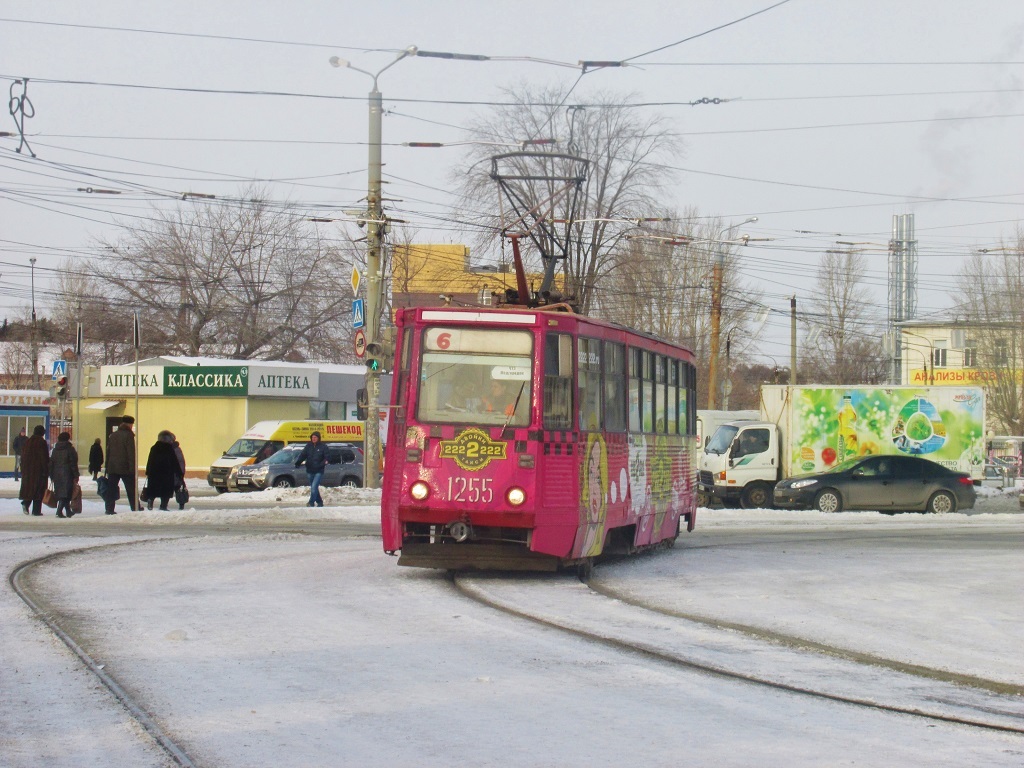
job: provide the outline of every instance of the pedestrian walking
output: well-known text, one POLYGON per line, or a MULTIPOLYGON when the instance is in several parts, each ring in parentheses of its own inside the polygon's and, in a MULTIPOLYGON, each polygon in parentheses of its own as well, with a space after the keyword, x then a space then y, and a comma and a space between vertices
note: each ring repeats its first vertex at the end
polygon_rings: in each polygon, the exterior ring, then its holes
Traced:
POLYGON ((174 438, 173 443, 174 450, 178 461, 181 473, 181 481, 179 487, 175 489, 175 497, 179 505, 179 510, 184 510, 188 497, 187 487, 185 483, 186 463, 179 441, 174 438))
POLYGON ((153 502, 156 498, 160 498, 160 510, 167 510, 169 501, 180 484, 181 480, 181 471, 177 456, 174 449, 174 434, 167 430, 162 430, 158 435, 157 441, 150 449, 146 467, 146 485, 149 509, 153 508, 153 502))
POLYGON ((111 433, 107 440, 106 453, 106 474, 109 479, 110 491, 104 500, 106 514, 116 514, 114 509, 118 484, 122 483, 126 491, 129 507, 133 511, 137 510, 136 499, 136 472, 137 468, 135 436, 133 431, 134 417, 125 414, 116 430, 111 433))
POLYGON ((22 503, 24 514, 38 516, 42 515, 42 499, 47 487, 49 474, 49 449, 43 436, 45 431, 43 425, 36 425, 33 431, 33 435, 27 439, 23 445, 21 457, 21 482, 19 497, 22 503))
POLYGON ((296 468, 305 463, 307 474, 310 480, 310 494, 307 507, 317 506, 323 508, 324 504, 319 489, 328 460, 328 449, 320 440, 321 436, 318 431, 313 431, 310 437, 310 441, 304 446, 295 463, 296 468))
POLYGON ((52 482, 55 496, 57 500, 56 516, 62 518, 71 518, 74 514, 71 508, 71 500, 80 475, 77 452, 70 440, 70 434, 62 431, 58 436, 57 442, 50 457, 49 476, 52 482))
POLYGON ((88 470, 92 475, 92 479, 96 480, 100 471, 102 470, 104 459, 103 449, 101 444, 101 440, 98 436, 90 448, 88 470))
POLYGON ((14 480, 20 480, 21 463, 23 448, 28 439, 26 435, 26 429, 22 428, 17 436, 13 439, 12 446, 15 460, 14 469, 14 480))

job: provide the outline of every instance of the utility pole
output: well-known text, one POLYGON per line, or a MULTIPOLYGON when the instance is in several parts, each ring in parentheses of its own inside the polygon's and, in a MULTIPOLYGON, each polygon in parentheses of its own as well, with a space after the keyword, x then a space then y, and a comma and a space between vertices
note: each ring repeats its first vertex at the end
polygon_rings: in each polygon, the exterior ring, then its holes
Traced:
POLYGON ((791 296, 791 358, 790 365, 791 369, 790 380, 790 385, 795 385, 798 383, 797 376, 797 313, 796 309, 797 305, 796 295, 791 296))
POLYGON ((34 257, 30 257, 31 287, 31 344, 32 384, 36 390, 42 389, 39 374, 37 318, 35 305, 34 292, 34 269, 37 259, 34 257))
POLYGON ((370 488, 379 488, 381 451, 379 409, 380 377, 379 358, 370 355, 369 349, 380 350, 380 308, 383 303, 383 281, 381 271, 381 250, 386 227, 382 202, 382 161, 381 156, 382 134, 382 95, 378 88, 378 78, 386 70, 407 56, 415 56, 419 50, 414 46, 409 46, 387 65, 375 73, 361 69, 338 57, 330 57, 331 66, 348 68, 370 76, 374 82, 368 97, 369 116, 368 123, 368 160, 367 229, 367 291, 364 321, 368 364, 376 360, 378 365, 368 365, 366 370, 367 416, 364 428, 364 486, 370 488))
POLYGON ((708 394, 708 408, 713 410, 717 407, 718 383, 718 359, 720 348, 720 340, 723 282, 724 262, 725 254, 722 246, 724 237, 734 229, 745 224, 756 222, 758 217, 750 217, 744 221, 730 226, 721 231, 715 240, 716 250, 712 273, 710 358, 708 368, 709 373, 708 394))

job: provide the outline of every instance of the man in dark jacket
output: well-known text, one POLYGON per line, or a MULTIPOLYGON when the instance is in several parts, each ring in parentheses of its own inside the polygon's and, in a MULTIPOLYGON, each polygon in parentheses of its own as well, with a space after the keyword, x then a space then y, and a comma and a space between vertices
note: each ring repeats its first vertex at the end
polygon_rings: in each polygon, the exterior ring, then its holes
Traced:
POLYGON ((24 444, 22 450, 21 484, 19 495, 25 514, 30 514, 29 506, 31 503, 31 515, 42 516, 42 499, 47 487, 49 472, 49 449, 44 438, 45 428, 41 425, 36 425, 33 434, 24 444))
POLYGON ((18 436, 15 437, 12 443, 13 453, 15 458, 14 471, 14 480, 20 480, 21 463, 23 448, 28 439, 26 435, 26 429, 22 428, 18 436))
POLYGON ((295 463, 295 468, 305 463, 310 482, 310 494, 307 507, 319 506, 323 508, 324 504, 319 489, 328 460, 328 449, 320 440, 320 433, 314 430, 310 437, 310 442, 306 444, 300 453, 295 463))
POLYGON ((130 414, 123 417, 119 427, 108 437, 106 451, 106 473, 109 479, 110 492, 105 500, 106 514, 114 514, 115 494, 119 482, 123 483, 131 511, 136 511, 136 473, 137 469, 135 437, 132 429, 135 419, 130 414))

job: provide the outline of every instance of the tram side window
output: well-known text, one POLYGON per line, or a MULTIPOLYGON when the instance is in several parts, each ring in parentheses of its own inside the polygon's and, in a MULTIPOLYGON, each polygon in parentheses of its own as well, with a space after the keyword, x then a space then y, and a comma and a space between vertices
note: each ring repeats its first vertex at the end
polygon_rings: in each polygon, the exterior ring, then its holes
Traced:
POLYGON ((641 390, 642 368, 642 350, 631 348, 629 359, 630 364, 628 393, 629 401, 629 432, 641 432, 641 390))
POLYGON ((654 388, 654 432, 665 433, 667 420, 666 413, 666 397, 667 359, 663 356, 657 354, 654 358, 654 373, 655 377, 654 388))
POLYGON ((572 428, 573 420, 573 410, 572 395, 573 373, 572 338, 569 334, 550 333, 545 337, 544 358, 543 424, 545 429, 567 430, 572 428))
POLYGON ((670 434, 676 434, 679 432, 678 427, 678 408, 677 404, 678 390, 678 377, 679 361, 675 360, 667 360, 668 365, 667 402, 666 408, 667 424, 666 431, 670 434))
POLYGON ((626 430, 626 398, 625 375, 625 349, 623 345, 605 341, 604 346, 603 368, 604 382, 604 426, 606 430, 622 432, 626 430))
POLYGON ((580 338, 578 342, 578 390, 579 412, 579 429, 586 431, 596 431, 601 429, 601 404, 602 400, 601 377, 601 343, 598 339, 580 338))
POLYGON ((649 433, 654 431, 654 380, 654 354, 645 350, 642 354, 643 360, 643 374, 641 406, 642 410, 642 431, 649 433))
POLYGON ((683 362, 682 366, 678 404, 679 426, 679 433, 688 435, 695 434, 696 416, 695 410, 696 376, 696 369, 692 364, 683 362))

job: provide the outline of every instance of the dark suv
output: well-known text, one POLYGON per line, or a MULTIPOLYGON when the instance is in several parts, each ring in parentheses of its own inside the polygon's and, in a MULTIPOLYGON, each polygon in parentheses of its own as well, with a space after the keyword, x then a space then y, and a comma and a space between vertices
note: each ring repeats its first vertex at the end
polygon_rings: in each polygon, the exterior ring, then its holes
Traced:
MULTIPOLYGON (((295 463, 304 445, 300 443, 287 446, 259 463, 237 468, 236 480, 239 490, 261 490, 271 487, 293 487, 310 485, 305 464, 295 468, 295 463)), ((363 475, 363 451, 361 447, 348 443, 327 443, 329 461, 320 485, 328 487, 361 487, 363 475)))

